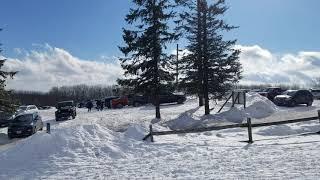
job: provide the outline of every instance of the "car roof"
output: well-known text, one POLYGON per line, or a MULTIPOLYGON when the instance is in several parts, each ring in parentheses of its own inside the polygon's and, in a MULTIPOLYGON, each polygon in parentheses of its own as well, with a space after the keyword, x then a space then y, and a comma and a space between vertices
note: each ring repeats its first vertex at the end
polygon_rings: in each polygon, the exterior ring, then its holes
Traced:
POLYGON ((24 112, 19 114, 15 117, 26 115, 39 115, 39 113, 37 112, 24 112))
POLYGON ((63 103, 72 102, 73 104, 73 100, 68 100, 70 101, 61 101, 57 103, 63 103))
POLYGON ((298 90, 287 90, 287 92, 296 92, 300 90, 298 90))

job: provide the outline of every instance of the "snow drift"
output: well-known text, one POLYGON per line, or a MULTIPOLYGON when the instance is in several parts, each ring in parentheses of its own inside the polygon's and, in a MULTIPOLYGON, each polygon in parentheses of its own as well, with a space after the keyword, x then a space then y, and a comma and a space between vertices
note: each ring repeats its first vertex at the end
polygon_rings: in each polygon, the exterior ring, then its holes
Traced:
POLYGON ((246 99, 247 99, 246 105, 247 105, 246 109, 239 105, 232 108, 228 107, 225 107, 230 109, 226 111, 212 115, 206 116, 202 116, 202 114, 198 113, 199 109, 190 110, 183 113, 178 117, 165 123, 165 125, 173 129, 182 129, 193 128, 201 126, 206 126, 219 123, 225 122, 240 123, 244 121, 248 116, 255 119, 259 119, 267 117, 274 113, 278 110, 275 104, 265 97, 260 95, 257 93, 247 93, 246 99))

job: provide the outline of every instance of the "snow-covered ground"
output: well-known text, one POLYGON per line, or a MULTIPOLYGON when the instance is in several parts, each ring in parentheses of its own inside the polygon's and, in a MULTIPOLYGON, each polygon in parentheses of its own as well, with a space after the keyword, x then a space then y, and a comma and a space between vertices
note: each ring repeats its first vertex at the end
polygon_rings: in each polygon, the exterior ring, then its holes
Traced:
POLYGON ((23 139, 8 140, 6 136, 6 128, 0 129, 0 179, 157 179, 312 179, 318 179, 320 175, 318 158, 320 158, 320 135, 306 133, 320 131, 319 121, 312 121, 294 124, 254 128, 253 132, 254 144, 249 144, 242 142, 247 140, 247 129, 239 128, 201 133, 161 136, 155 136, 155 143, 140 141, 148 132, 148 125, 153 122, 155 130, 180 129, 242 122, 247 117, 253 117, 253 122, 277 121, 302 117, 317 116, 317 111, 320 107, 320 101, 315 101, 312 107, 299 106, 294 108, 276 107, 270 101, 256 94, 252 94, 247 97, 249 106, 244 111, 240 106, 229 110, 229 106, 221 113, 215 114, 222 102, 212 111, 213 115, 203 116, 203 108, 197 108, 197 100, 189 99, 184 105, 167 105, 161 106, 162 119, 158 122, 154 118, 154 106, 144 106, 136 108, 127 108, 88 113, 85 109, 78 109, 78 115, 76 119, 57 123, 54 120, 54 109, 41 111, 44 121, 52 123, 51 134, 40 132, 30 137, 23 139))

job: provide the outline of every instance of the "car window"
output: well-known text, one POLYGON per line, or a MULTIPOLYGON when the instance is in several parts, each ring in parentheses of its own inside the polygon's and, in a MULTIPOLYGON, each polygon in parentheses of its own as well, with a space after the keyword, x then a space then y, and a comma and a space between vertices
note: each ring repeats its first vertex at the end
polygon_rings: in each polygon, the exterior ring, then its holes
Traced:
POLYGON ((27 110, 27 106, 20 106, 19 109, 22 110, 27 110))
POLYGON ((29 122, 33 120, 33 115, 31 114, 26 114, 28 115, 23 115, 15 117, 13 121, 16 122, 29 122))
POLYGON ((285 95, 292 96, 296 94, 297 92, 298 91, 289 90, 287 91, 286 91, 282 94, 285 95))
POLYGON ((64 107, 69 106, 73 106, 73 102, 71 101, 67 102, 64 102, 58 103, 58 107, 64 107))

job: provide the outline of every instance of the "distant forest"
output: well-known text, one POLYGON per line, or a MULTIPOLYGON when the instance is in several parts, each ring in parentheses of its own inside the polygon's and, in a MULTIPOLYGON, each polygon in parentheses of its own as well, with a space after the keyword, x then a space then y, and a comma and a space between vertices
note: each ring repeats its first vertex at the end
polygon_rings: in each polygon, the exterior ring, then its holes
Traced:
POLYGON ((117 86, 98 86, 78 85, 70 86, 54 87, 48 92, 25 91, 12 91, 13 98, 17 100, 21 105, 29 104, 33 104, 39 106, 54 106, 60 101, 69 100, 73 100, 77 103, 89 100, 98 99, 117 94, 117 86))
MULTIPOLYGON (((29 104, 33 104, 39 106, 54 106, 60 101, 69 100, 73 100, 77 103, 97 99, 101 99, 110 96, 123 94, 125 95, 131 92, 127 89, 120 89, 117 85, 109 86, 98 86, 78 85, 70 86, 54 87, 48 92, 24 91, 12 91, 13 98, 17 100, 21 105, 29 104)), ((235 85, 233 89, 263 89, 267 87, 276 86, 269 84, 264 84, 262 85, 235 85)), ((304 87, 297 85, 282 85, 278 85, 279 86, 285 89, 300 89, 304 87)), ((186 94, 192 95, 192 93, 188 92, 182 92, 186 94)))

